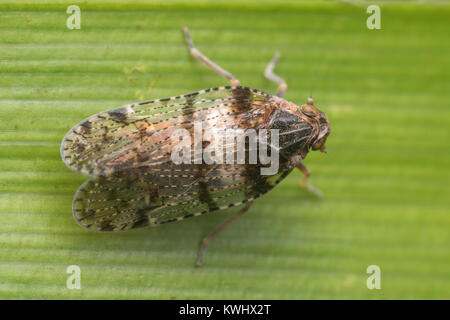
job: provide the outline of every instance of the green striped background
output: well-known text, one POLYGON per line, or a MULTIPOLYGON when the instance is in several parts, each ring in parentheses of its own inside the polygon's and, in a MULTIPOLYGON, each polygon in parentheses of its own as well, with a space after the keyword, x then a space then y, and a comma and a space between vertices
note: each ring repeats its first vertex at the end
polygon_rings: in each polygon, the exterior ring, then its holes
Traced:
POLYGON ((194 0, 189 2, 99 1, 78 2, 46 1, 25 2, 5 1, 0 6, 0 298, 82 298, 193 299, 197 298, 336 299, 450 298, 449 102, 450 7, 441 3, 381 2, 382 31, 366 29, 366 2, 323 2, 227 1, 211 2, 194 0), (180 27, 189 25, 196 45, 211 58, 237 76, 244 85, 273 93, 277 87, 262 76, 263 69, 277 49, 282 55, 276 71, 288 81, 287 99, 301 105, 310 94, 330 119, 332 132, 327 143, 328 154, 311 153, 305 161, 313 173, 311 182, 325 193, 319 201, 299 187, 300 172, 294 173, 272 192, 256 202, 251 211, 217 238, 207 251, 204 267, 196 270, 194 263, 201 238, 235 211, 231 210, 160 227, 119 233, 93 233, 79 227, 71 216, 72 195, 86 178, 68 170, 59 157, 59 144, 69 128, 91 114, 140 100, 167 97, 228 83, 189 57, 180 27), (81 30, 66 29, 67 4, 79 3, 81 10, 81 30), (75 264, 82 268, 81 290, 66 289, 66 267, 75 264), (381 290, 366 289, 366 267, 378 264, 382 275, 381 290))

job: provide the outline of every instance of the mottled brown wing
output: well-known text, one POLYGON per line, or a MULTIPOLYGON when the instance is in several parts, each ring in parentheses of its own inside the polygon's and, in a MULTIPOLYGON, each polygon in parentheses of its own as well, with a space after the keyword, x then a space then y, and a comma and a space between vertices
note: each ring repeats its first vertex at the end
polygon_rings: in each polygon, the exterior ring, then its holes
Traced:
POLYGON ((227 87, 222 87, 207 89, 184 95, 132 104, 119 108, 94 115, 81 122, 71 129, 64 138, 61 145, 61 155, 63 160, 70 169, 84 174, 95 175, 105 175, 132 168, 158 166, 170 160, 170 155, 175 142, 171 141, 170 137, 174 130, 181 128, 192 130, 194 121, 201 121, 205 129, 220 125, 227 128, 235 128, 241 126, 251 127, 261 120, 260 114, 270 107, 270 99, 274 98, 269 94, 245 87, 227 87))
POLYGON ((80 187, 74 199, 73 210, 75 218, 81 226, 91 230, 100 231, 121 231, 151 225, 155 225, 182 220, 189 217, 198 216, 213 211, 220 210, 239 205, 253 200, 270 190, 290 172, 291 168, 286 168, 282 163, 284 170, 275 175, 269 176, 260 176, 259 165, 223 165, 206 166, 184 165, 174 165, 156 168, 152 167, 137 167, 116 172, 110 175, 93 177, 80 187))

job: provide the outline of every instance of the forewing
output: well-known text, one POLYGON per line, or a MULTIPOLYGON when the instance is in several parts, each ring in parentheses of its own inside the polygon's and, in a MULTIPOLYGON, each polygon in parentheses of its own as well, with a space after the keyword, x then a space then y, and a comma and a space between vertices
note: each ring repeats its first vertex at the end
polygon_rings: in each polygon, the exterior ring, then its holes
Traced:
MULTIPOLYGON (((250 126, 256 124, 243 121, 242 115, 253 110, 264 112, 270 105, 271 95, 257 90, 244 87, 227 87, 222 87, 207 89, 184 95, 132 104, 119 108, 94 115, 79 123, 68 132, 61 145, 61 156, 68 167, 83 174, 98 175, 105 175, 132 168, 156 166, 169 161, 172 149, 177 142, 170 139, 174 130, 182 128, 192 131, 194 121, 201 121, 206 128, 220 125, 230 128, 237 125, 250 126)), ((261 121, 257 114, 252 114, 251 121, 261 121)))
POLYGON ((111 175, 94 177, 89 180, 80 187, 74 199, 73 208, 75 218, 82 227, 98 231, 120 231, 150 225, 155 225, 182 220, 189 217, 198 216, 213 211, 220 210, 239 205, 253 200, 270 190, 289 173, 291 169, 285 170, 273 176, 261 176, 259 165, 225 165, 203 166, 182 165, 164 168, 133 168, 117 172, 111 175))

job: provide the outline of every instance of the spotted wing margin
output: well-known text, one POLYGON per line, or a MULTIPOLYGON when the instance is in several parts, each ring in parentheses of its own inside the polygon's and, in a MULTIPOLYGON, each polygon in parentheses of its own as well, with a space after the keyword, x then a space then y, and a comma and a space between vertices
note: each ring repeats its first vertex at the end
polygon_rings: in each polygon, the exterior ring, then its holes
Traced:
POLYGON ((135 168, 118 172, 108 176, 101 176, 93 177, 82 185, 75 196, 73 204, 74 217, 80 225, 88 229, 98 231, 122 231, 150 225, 154 226, 177 221, 215 211, 237 206, 255 199, 269 191, 287 175, 291 168, 272 176, 260 176, 259 166, 253 165, 240 166, 218 165, 207 168, 193 168, 189 166, 163 169, 135 168))
POLYGON ((173 97, 135 103, 94 115, 84 120, 72 128, 63 139, 61 146, 61 155, 63 160, 70 169, 84 174, 95 175, 104 175, 131 168, 156 165, 169 161, 171 151, 175 143, 170 140, 171 134, 177 129, 184 128, 192 131, 194 121, 199 120, 210 125, 217 123, 231 127, 236 123, 235 118, 251 109, 263 109, 268 107, 270 99, 275 98, 268 94, 252 88, 224 86, 173 97))

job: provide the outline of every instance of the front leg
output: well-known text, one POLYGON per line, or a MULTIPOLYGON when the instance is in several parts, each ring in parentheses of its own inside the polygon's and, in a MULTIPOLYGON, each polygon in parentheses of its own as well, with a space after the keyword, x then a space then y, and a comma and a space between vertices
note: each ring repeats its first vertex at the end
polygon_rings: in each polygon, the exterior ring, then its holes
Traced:
POLYGON ((322 197, 322 192, 309 184, 308 181, 311 174, 308 168, 300 161, 299 161, 297 165, 297 167, 304 175, 301 181, 301 186, 305 188, 312 193, 318 197, 322 197))

